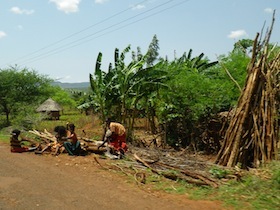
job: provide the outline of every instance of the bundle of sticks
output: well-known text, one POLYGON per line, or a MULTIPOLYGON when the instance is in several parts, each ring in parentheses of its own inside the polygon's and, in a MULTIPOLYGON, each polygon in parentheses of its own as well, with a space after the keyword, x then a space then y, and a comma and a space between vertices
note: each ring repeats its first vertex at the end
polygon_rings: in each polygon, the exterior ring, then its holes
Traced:
MULTIPOLYGON (((32 130, 28 132, 31 133, 40 138, 40 145, 41 145, 38 151, 36 151, 36 154, 41 154, 44 152, 48 152, 54 154, 52 155, 57 155, 64 152, 65 150, 63 143, 67 140, 62 140, 57 138, 54 134, 50 133, 48 130, 44 129, 44 131, 32 130)), ((98 150, 98 146, 103 142, 101 141, 95 141, 95 140, 83 137, 78 137, 79 140, 81 145, 81 148, 89 152, 98 153, 102 153, 106 151, 106 148, 99 148, 98 150)))

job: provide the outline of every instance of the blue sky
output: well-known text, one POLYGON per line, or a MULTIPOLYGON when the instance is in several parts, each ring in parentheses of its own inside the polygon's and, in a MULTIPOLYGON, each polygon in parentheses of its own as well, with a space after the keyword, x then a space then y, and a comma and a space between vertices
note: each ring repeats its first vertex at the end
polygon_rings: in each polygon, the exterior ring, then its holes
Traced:
POLYGON ((5 69, 11 66, 27 67, 51 78, 64 82, 89 82, 89 74, 93 73, 97 56, 99 52, 103 53, 102 69, 107 70, 109 62, 114 62, 114 51, 116 47, 122 50, 129 45, 135 52, 138 46, 144 54, 155 33, 159 41, 160 51, 160 56, 172 60, 176 57, 180 57, 183 53, 193 49, 193 57, 203 53, 212 61, 216 60, 217 56, 230 53, 235 42, 242 38, 254 39, 257 32, 261 32, 263 25, 267 29, 271 23, 273 10, 276 10, 276 16, 271 42, 280 43, 280 0, 143 0, 35 0, 0 0, 0 69, 5 69))

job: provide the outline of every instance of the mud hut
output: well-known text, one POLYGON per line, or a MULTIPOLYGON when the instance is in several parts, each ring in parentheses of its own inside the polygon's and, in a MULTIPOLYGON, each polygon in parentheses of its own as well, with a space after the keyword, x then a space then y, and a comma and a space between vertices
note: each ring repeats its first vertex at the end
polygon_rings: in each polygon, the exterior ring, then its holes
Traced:
POLYGON ((62 111, 62 107, 55 101, 53 99, 49 98, 40 105, 36 110, 36 111, 41 113, 46 116, 46 119, 50 119, 59 120, 60 116, 60 111, 62 111))

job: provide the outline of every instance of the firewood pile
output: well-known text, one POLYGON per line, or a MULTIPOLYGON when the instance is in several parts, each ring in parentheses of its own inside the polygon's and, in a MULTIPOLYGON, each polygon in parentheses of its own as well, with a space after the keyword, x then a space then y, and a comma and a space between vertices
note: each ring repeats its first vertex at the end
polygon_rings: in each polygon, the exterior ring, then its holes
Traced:
POLYGON ((54 154, 58 154, 58 153, 62 146, 62 144, 57 141, 56 137, 45 129, 43 132, 42 132, 35 130, 29 131, 29 133, 31 133, 38 137, 39 137, 39 142, 40 146, 36 152, 37 154, 41 154, 44 152, 54 152, 54 154))
MULTIPOLYGON (((61 153, 65 152, 65 148, 63 146, 63 142, 64 144, 65 140, 58 140, 55 135, 44 129, 44 131, 32 130, 28 132, 34 135, 35 135, 37 139, 39 138, 40 139, 36 141, 39 142, 40 146, 39 149, 34 153, 39 154, 46 153, 50 153, 54 155, 58 155, 61 153)), ((103 142, 97 141, 95 141, 91 139, 80 137, 79 140, 80 141, 82 150, 89 152, 98 153, 102 153, 107 150, 103 148, 98 149, 98 146, 103 142)))
POLYGON ((279 142, 279 118, 280 102, 279 90, 280 78, 279 74, 280 70, 280 55, 279 51, 275 51, 276 47, 269 44, 273 26, 275 20, 274 18, 275 12, 274 12, 271 26, 268 30, 263 40, 261 40, 261 35, 257 32, 253 47, 251 61, 247 68, 247 76, 245 85, 238 101, 238 103, 233 116, 227 129, 224 139, 224 143, 218 154, 215 163, 225 166, 233 167, 240 163, 243 168, 250 167, 258 167, 261 163, 265 163, 277 159, 278 153, 277 143, 279 142))

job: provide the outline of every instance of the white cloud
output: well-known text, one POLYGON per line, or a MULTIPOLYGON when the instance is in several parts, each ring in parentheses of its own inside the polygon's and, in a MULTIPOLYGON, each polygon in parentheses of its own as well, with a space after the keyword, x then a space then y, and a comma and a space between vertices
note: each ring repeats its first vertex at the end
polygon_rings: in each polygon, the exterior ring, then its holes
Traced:
POLYGON ((57 9, 62 11, 66 13, 70 13, 77 12, 79 9, 79 5, 81 1, 82 0, 49 0, 49 2, 55 3, 57 7, 57 9))
POLYGON ((233 39, 238 39, 245 36, 245 37, 248 36, 248 35, 245 30, 238 30, 234 31, 231 31, 229 35, 228 34, 228 38, 233 39))
POLYGON ((6 36, 8 35, 3 31, 0 31, 0 39, 6 36))
POLYGON ((263 10, 265 11, 263 12, 268 13, 273 13, 273 9, 271 8, 267 8, 263 10))
POLYGON ((13 7, 9 10, 13 13, 16 14, 21 14, 30 15, 34 13, 34 10, 31 10, 21 9, 18 7, 13 7))
POLYGON ((102 4, 108 1, 109 0, 95 0, 95 3, 98 4, 102 4))
POLYGON ((143 9, 147 6, 139 4, 137 5, 133 5, 132 8, 134 10, 138 10, 143 9))
POLYGON ((19 30, 23 30, 23 26, 21 25, 17 25, 17 29, 19 30))

